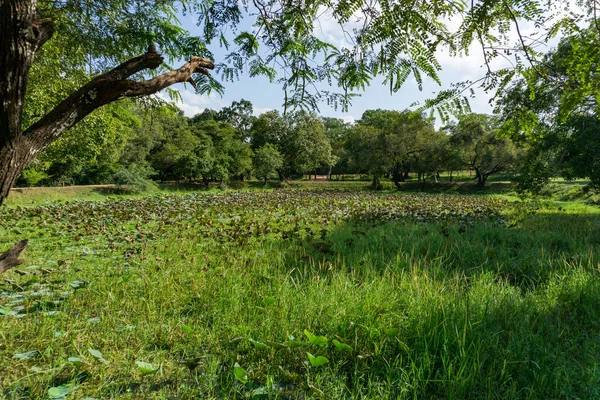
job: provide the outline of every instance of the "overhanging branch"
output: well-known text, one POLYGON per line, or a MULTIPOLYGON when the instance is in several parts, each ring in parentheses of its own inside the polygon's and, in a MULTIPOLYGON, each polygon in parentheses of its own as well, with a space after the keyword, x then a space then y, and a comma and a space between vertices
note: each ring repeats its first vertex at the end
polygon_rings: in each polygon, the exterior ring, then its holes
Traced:
POLYGON ((104 105, 125 97, 136 97, 150 95, 176 83, 193 82, 192 75, 196 73, 208 74, 208 69, 214 69, 214 65, 210 60, 199 57, 194 57, 180 68, 176 70, 167 72, 149 80, 139 82, 127 78, 144 70, 157 68, 163 61, 162 56, 155 52, 149 52, 126 61, 115 68, 93 79, 59 104, 55 108, 26 130, 23 135, 27 137, 32 147, 32 152, 39 152, 75 124, 96 109, 104 105))

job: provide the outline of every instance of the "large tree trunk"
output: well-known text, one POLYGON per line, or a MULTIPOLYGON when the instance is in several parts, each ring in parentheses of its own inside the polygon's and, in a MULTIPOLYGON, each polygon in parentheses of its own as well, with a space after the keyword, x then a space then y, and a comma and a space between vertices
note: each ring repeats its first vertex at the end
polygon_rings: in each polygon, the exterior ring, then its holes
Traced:
POLYGON ((196 73, 208 74, 207 68, 212 70, 214 66, 210 60, 193 56, 190 61, 177 70, 167 72, 147 81, 135 81, 128 78, 133 75, 147 69, 156 69, 164 59, 152 48, 145 54, 126 61, 112 70, 98 76, 69 96, 52 110, 24 131, 22 131, 22 114, 30 68, 36 52, 54 33, 54 24, 48 19, 41 18, 36 14, 37 0, 0 0, 0 206, 22 171, 35 156, 79 121, 99 107, 125 97, 138 97, 153 94, 177 82, 189 82, 195 87, 192 75, 196 73))
POLYGON ((50 20, 38 18, 36 14, 36 2, 32 0, 1 0, 0 5, 0 205, 19 176, 24 167, 30 162, 38 151, 34 145, 35 139, 23 137, 21 132, 23 107, 30 68, 36 51, 51 37, 55 27, 50 20))
POLYGON ((394 184, 398 190, 401 190, 401 187, 400 182, 403 182, 401 167, 400 163, 395 163, 393 167, 392 174, 392 179, 394 184))
POLYGON ((22 171, 29 163, 33 159, 35 155, 28 151, 26 147, 20 144, 18 139, 13 141, 0 147, 0 206, 3 200, 8 194, 10 189, 19 177, 22 171))
POLYGON ((484 187, 486 182, 489 175, 490 174, 483 173, 477 169, 476 168, 477 187, 484 187))

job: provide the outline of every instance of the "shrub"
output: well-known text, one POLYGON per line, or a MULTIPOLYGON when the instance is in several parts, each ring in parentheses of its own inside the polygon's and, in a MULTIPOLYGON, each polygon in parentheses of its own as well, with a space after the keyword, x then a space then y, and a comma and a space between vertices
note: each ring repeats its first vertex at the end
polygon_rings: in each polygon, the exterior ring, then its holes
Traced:
POLYGON ((114 182, 117 186, 117 190, 120 192, 131 193, 139 193, 157 189, 157 185, 152 180, 148 178, 151 172, 148 168, 135 164, 131 164, 130 166, 122 168, 113 175, 114 182))

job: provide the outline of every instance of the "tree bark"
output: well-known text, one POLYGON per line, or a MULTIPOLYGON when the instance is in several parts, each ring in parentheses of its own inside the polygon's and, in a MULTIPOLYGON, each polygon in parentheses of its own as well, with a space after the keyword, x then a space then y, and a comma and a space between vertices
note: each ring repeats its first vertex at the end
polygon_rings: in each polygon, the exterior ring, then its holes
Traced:
POLYGON ((38 154, 66 131, 97 108, 125 97, 138 97, 152 94, 178 82, 188 82, 195 86, 192 76, 197 73, 208 74, 207 69, 213 69, 214 65, 210 60, 198 57, 193 57, 179 69, 167 72, 145 81, 135 81, 128 78, 134 74, 149 69, 156 69, 163 61, 163 57, 154 51, 150 51, 138 57, 130 59, 113 69, 96 77, 68 97, 26 130, 22 132, 22 112, 30 69, 35 53, 54 34, 54 24, 48 19, 41 19, 36 12, 36 0, 1 0, 0 5, 0 206, 22 171, 38 154))
POLYGON ((483 173, 477 169, 474 171, 476 171, 477 185, 475 186, 480 187, 484 187, 489 174, 485 173, 483 173))
POLYGON ((10 249, 0 254, 0 274, 4 273, 10 269, 22 264, 24 261, 18 258, 21 254, 26 248, 28 242, 27 240, 23 240, 13 245, 10 249))

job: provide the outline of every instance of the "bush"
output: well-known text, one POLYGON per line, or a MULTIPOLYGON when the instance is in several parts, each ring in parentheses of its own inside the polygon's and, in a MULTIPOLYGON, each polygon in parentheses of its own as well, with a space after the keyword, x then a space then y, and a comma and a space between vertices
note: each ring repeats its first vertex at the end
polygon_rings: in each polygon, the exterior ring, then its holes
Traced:
POLYGON ((22 173, 22 178, 25 182, 28 187, 35 186, 41 181, 48 178, 49 177, 47 173, 46 172, 33 169, 25 169, 22 173))
POLYGON ((157 185, 152 180, 148 178, 151 172, 148 168, 134 164, 122 168, 113 175, 114 182, 117 186, 117 190, 120 192, 129 193, 139 193, 157 189, 157 185))

